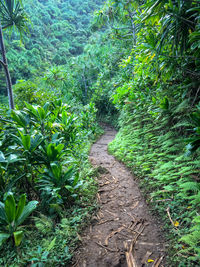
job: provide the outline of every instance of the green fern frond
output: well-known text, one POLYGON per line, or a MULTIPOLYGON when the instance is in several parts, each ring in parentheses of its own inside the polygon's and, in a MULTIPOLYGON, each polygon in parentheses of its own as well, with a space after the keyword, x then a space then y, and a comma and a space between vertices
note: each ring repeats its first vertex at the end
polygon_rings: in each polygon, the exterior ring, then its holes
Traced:
POLYGON ((193 196, 193 201, 192 199, 191 204, 198 205, 199 205, 200 201, 200 190, 197 195, 193 196))
POLYGON ((199 188, 199 184, 196 182, 187 182, 180 185, 180 187, 181 189, 182 187, 183 191, 187 192, 188 191, 198 192, 200 190, 199 188))
POLYGON ((189 100, 187 99, 183 101, 174 109, 176 110, 173 110, 173 113, 174 115, 178 113, 183 113, 183 112, 187 114, 186 110, 190 107, 189 100))
POLYGON ((190 129, 194 126, 191 124, 192 123, 187 120, 182 120, 184 121, 180 121, 173 126, 172 129, 182 128, 186 128, 190 129))

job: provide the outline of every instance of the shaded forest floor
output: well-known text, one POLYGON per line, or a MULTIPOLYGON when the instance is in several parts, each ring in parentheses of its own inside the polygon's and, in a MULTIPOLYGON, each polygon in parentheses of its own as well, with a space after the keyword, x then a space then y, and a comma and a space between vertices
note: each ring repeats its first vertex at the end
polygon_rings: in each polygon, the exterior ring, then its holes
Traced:
POLYGON ((159 224, 155 217, 152 217, 148 208, 139 190, 137 183, 128 169, 121 163, 115 160, 115 158, 107 153, 107 146, 114 138, 116 133, 113 129, 106 127, 104 135, 92 146, 90 154, 90 160, 94 167, 98 168, 99 176, 99 188, 97 196, 100 208, 93 220, 92 224, 84 231, 80 237, 82 244, 76 254, 74 266, 86 267, 123 266, 133 267, 138 266, 149 266, 159 267, 164 266, 165 254, 165 247, 163 235, 159 227, 159 224))

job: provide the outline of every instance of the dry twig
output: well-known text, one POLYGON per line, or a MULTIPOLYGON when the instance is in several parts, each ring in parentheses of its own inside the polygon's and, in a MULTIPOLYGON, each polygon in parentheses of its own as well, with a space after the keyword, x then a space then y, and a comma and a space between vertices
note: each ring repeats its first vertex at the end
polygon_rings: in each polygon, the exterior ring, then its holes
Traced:
POLYGON ((110 219, 102 221, 101 221, 97 224, 100 225, 108 222, 115 221, 119 220, 119 218, 112 218, 114 219, 110 219))
POLYGON ((116 230, 112 232, 106 237, 105 241, 105 245, 108 246, 108 240, 117 233, 121 232, 124 228, 124 226, 121 227, 116 230))
POLYGON ((172 223, 173 227, 174 225, 174 223, 171 217, 170 212, 169 213, 170 208, 168 207, 166 210, 171 223, 172 223))
POLYGON ((152 267, 159 267, 159 266, 162 261, 164 257, 164 256, 163 254, 160 258, 155 261, 152 267))
POLYGON ((96 244, 105 249, 111 252, 118 252, 119 250, 118 249, 116 250, 110 248, 103 245, 102 244, 95 241, 96 244))
POLYGON ((152 253, 153 252, 147 251, 141 262, 141 264, 145 264, 147 261, 149 257, 152 253))
POLYGON ((131 252, 129 247, 128 249, 128 242, 126 241, 124 241, 124 246, 126 250, 125 254, 128 267, 137 267, 137 265, 136 261, 133 256, 132 252, 131 252))

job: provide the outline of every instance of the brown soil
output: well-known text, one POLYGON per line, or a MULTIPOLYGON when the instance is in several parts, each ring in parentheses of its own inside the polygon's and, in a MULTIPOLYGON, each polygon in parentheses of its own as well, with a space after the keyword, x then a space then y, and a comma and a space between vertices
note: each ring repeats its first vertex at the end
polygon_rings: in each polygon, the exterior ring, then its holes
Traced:
POLYGON ((122 266, 135 267, 149 266, 159 267, 164 266, 164 240, 157 221, 151 215, 148 207, 140 193, 138 186, 131 173, 123 164, 118 162, 115 158, 107 153, 107 145, 114 139, 116 132, 112 129, 107 127, 105 134, 91 147, 90 159, 95 168, 96 166, 100 174, 99 181, 99 190, 97 196, 100 208, 92 223, 81 236, 82 244, 75 258, 76 262, 73 266, 88 267, 104 267, 108 266, 113 267, 122 266))

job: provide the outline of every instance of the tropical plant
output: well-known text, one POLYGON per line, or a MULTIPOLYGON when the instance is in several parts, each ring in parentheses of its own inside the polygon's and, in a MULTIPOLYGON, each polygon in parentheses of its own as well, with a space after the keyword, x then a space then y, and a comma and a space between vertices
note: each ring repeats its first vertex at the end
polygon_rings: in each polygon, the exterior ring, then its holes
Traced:
POLYGON ((22 225, 21 225, 27 218, 36 208, 38 203, 37 201, 33 201, 29 202, 26 206, 26 194, 22 194, 19 199, 17 206, 13 195, 9 193, 6 197, 5 202, 6 203, 0 202, 0 246, 8 239, 12 237, 16 246, 19 246, 22 240, 24 231, 22 225))
POLYGON ((52 209, 59 211, 60 210, 59 206, 64 204, 65 202, 68 206, 69 205, 71 204, 73 199, 77 197, 77 194, 76 194, 78 190, 82 185, 83 184, 81 180, 79 180, 79 175, 76 168, 73 166, 71 166, 67 168, 62 168, 61 164, 54 162, 50 164, 50 168, 44 170, 44 172, 41 176, 38 181, 38 186, 41 193, 42 199, 44 203, 45 208, 47 209, 47 205, 52 209))

